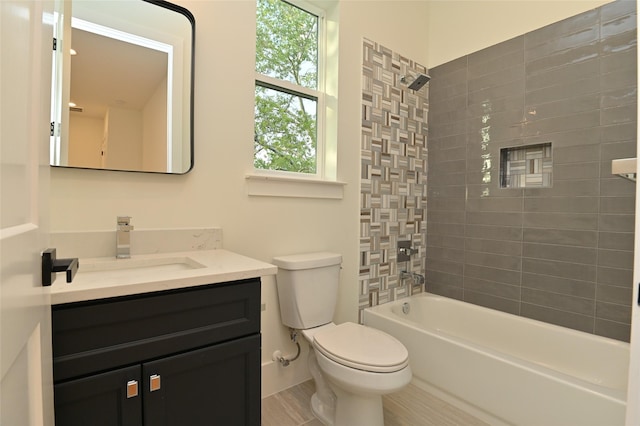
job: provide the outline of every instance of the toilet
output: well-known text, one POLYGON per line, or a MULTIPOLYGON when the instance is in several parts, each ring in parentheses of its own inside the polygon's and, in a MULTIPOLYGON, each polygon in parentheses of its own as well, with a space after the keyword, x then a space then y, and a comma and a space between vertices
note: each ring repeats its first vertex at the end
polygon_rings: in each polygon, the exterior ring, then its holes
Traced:
POLYGON ((338 254, 321 252, 275 257, 272 262, 278 267, 277 286, 282 321, 284 325, 300 331, 310 344, 309 367, 316 386, 316 391, 311 400, 311 407, 314 414, 323 424, 333 426, 384 426, 382 395, 400 390, 410 382, 412 376, 406 348, 395 338, 379 330, 349 322, 337 325, 332 322, 338 294, 339 274, 342 257, 338 254))

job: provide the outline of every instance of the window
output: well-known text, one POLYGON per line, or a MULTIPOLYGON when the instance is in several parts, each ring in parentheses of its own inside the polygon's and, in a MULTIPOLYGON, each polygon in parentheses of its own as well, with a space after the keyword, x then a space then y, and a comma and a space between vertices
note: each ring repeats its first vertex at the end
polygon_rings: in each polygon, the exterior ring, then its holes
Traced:
POLYGON ((323 139, 322 119, 324 107, 322 80, 322 17, 321 12, 299 2, 292 3, 281 0, 257 0, 256 73, 255 102, 254 163, 255 169, 298 173, 322 177, 323 139))

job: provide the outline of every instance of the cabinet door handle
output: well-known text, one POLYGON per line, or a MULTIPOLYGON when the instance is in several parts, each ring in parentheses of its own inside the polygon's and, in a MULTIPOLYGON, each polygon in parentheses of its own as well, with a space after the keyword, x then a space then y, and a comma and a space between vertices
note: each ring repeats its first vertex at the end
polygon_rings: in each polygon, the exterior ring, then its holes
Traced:
POLYGON ((131 380, 127 382, 126 388, 126 392, 127 398, 132 398, 138 396, 138 381, 134 380, 131 380))
POLYGON ((150 392, 158 391, 161 387, 161 376, 156 374, 150 376, 150 392))

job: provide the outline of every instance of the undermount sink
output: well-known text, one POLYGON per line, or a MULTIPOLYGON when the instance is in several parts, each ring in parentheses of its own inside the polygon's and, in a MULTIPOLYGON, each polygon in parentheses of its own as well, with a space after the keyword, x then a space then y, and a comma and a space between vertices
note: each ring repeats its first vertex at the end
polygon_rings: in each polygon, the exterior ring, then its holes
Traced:
POLYGON ((174 256, 170 257, 146 258, 114 259, 110 259, 80 260, 80 266, 77 274, 81 276, 108 276, 113 278, 144 274, 153 273, 163 273, 175 271, 181 271, 204 268, 205 266, 188 257, 174 256))

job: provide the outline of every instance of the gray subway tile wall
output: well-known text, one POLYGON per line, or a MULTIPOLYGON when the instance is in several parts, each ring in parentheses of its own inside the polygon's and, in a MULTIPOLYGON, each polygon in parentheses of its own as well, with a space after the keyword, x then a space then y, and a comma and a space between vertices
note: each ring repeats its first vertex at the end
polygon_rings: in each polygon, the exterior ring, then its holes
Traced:
POLYGON ((619 0, 439 66, 430 70, 429 104, 426 276, 427 291, 539 320, 625 341, 629 340, 632 285, 635 185, 611 174, 611 159, 636 156, 637 84, 635 1, 619 0), (542 144, 552 143, 553 172, 551 188, 500 188, 500 149, 542 144))

